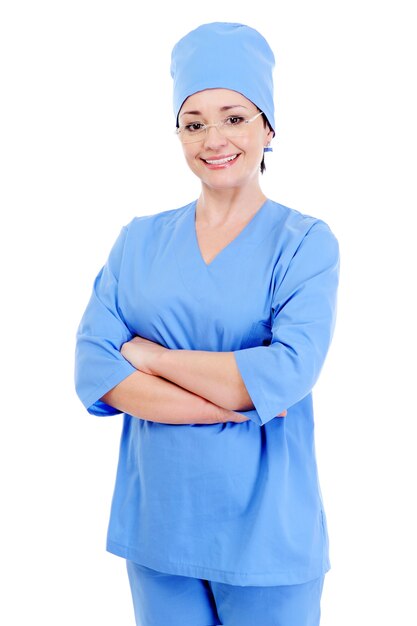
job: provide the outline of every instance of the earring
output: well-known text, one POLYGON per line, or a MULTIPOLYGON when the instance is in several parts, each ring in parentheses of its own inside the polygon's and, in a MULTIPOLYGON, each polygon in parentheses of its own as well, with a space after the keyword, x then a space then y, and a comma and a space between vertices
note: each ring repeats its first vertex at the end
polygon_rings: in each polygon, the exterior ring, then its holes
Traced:
POLYGON ((273 149, 270 145, 270 143, 268 143, 264 148, 264 153, 268 152, 272 152, 273 150, 273 149))

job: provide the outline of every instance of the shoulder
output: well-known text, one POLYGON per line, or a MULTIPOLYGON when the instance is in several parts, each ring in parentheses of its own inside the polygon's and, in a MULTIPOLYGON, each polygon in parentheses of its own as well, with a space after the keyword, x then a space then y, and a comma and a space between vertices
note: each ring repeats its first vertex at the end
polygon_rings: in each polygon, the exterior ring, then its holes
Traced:
POLYGON ((282 231, 286 231, 296 238, 304 238, 311 230, 314 232, 326 232, 334 237, 330 227, 326 222, 319 218, 284 205, 269 199, 270 211, 273 216, 276 226, 282 231))
POLYGON ((128 233, 137 235, 141 233, 152 232, 156 230, 161 230, 174 228, 178 221, 181 221, 192 209, 194 205, 194 201, 182 207, 140 216, 135 216, 124 228, 128 233))
POLYGON ((123 248, 122 256, 130 262, 135 259, 151 256, 157 254, 168 246, 172 240, 176 229, 179 228, 183 220, 192 213, 195 202, 193 202, 179 208, 134 217, 122 227, 122 232, 120 238, 121 245, 123 248))
POLYGON ((288 267, 296 258, 309 263, 314 259, 323 258, 336 262, 339 256, 339 247, 337 239, 330 227, 325 221, 319 218, 273 201, 269 201, 269 214, 271 222, 268 235, 276 259, 280 265, 288 267))
POLYGON ((281 252, 285 250, 292 255, 301 247, 306 245, 314 247, 323 246, 330 247, 334 249, 338 249, 338 242, 336 237, 329 225, 322 219, 289 207, 269 199, 270 233, 281 252))

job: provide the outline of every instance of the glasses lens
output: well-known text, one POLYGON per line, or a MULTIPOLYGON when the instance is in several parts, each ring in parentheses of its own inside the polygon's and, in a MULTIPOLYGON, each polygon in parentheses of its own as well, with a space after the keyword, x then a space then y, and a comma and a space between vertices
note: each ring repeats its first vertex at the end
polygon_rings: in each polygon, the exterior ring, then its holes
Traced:
POLYGON ((197 142, 205 139, 208 129, 212 127, 216 127, 218 132, 229 138, 246 135, 249 130, 250 122, 252 122, 260 116, 261 112, 258 114, 250 118, 249 119, 243 116, 230 116, 227 118, 216 123, 205 125, 201 123, 190 124, 179 128, 178 133, 183 144, 197 142))
POLYGON ((191 125, 193 126, 188 126, 180 127, 179 132, 179 136, 183 144, 197 142, 203 140, 206 135, 206 128, 202 125, 200 129, 195 125, 191 125))

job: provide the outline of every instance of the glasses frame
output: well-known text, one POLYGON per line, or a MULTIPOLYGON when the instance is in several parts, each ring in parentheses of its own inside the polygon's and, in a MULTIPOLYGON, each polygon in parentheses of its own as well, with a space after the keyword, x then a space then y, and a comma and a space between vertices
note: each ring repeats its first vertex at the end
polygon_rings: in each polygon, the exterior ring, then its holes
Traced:
MULTIPOLYGON (((197 135, 196 138, 189 141, 184 142, 181 138, 181 133, 185 126, 180 126, 175 129, 175 132, 181 141, 181 142, 186 144, 201 141, 207 136, 207 132, 209 128, 214 127, 221 133, 221 128, 225 126, 225 121, 230 117, 242 117, 238 115, 230 116, 218 122, 209 124, 203 124, 201 129, 195 133, 197 135)), ((241 122, 246 125, 256 120, 259 116, 263 115, 263 111, 260 111, 252 117, 248 119, 241 122)))

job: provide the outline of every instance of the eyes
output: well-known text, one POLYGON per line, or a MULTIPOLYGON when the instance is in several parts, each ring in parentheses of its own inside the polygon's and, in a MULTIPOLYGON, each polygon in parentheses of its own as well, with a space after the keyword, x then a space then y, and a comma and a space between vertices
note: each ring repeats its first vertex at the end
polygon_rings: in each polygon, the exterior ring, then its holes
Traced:
POLYGON ((204 124, 197 122, 193 123, 191 123, 184 126, 183 125, 183 130, 190 133, 195 132, 201 131, 205 126, 204 124))
POLYGON ((225 127, 232 126, 237 126, 247 121, 244 116, 238 116, 229 116, 215 124, 209 124, 207 125, 201 122, 193 122, 185 125, 181 128, 185 133, 190 134, 201 132, 207 128, 211 126, 225 127))
POLYGON ((234 137, 243 136, 249 132, 250 124, 263 115, 263 111, 259 111, 250 118, 240 115, 230 115, 224 119, 216 123, 206 124, 199 121, 194 121, 177 128, 176 132, 182 143, 186 144, 203 140, 209 128, 216 127, 218 132, 224 136, 232 139, 234 137))

